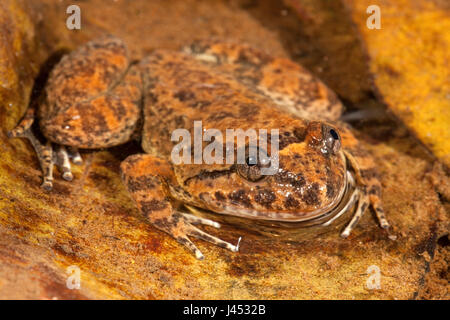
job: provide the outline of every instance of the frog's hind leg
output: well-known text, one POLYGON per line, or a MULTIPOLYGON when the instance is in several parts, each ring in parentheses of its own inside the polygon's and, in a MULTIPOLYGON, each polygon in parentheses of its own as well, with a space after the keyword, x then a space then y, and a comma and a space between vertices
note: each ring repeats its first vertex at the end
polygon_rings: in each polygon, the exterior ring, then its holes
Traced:
MULTIPOLYGON (((8 133, 8 138, 25 138, 29 140, 35 151, 40 164, 43 176, 43 181, 41 187, 48 191, 53 188, 53 168, 56 163, 62 175, 63 179, 70 181, 74 178, 73 177, 69 160, 69 155, 64 146, 58 144, 56 152, 54 152, 52 143, 48 142, 44 144, 36 137, 32 131, 32 127, 35 117, 35 110, 33 106, 30 106, 22 119, 16 127, 8 133)), ((78 164, 82 162, 81 157, 77 150, 71 150, 70 156, 73 160, 74 163, 78 164)))
POLYGON ((28 133, 26 132, 29 132, 34 122, 35 116, 35 107, 31 105, 26 111, 24 115, 20 121, 14 129, 8 132, 8 137, 11 138, 20 137, 24 137, 28 138, 28 133))
POLYGON ((203 224, 215 227, 220 227, 220 225, 209 220, 196 217, 175 211, 171 204, 171 200, 168 188, 168 184, 177 185, 176 179, 173 174, 171 165, 163 160, 154 156, 145 154, 131 156, 124 160, 121 165, 122 178, 126 187, 141 213, 145 216, 152 225, 161 230, 169 234, 195 254, 198 259, 203 259, 203 255, 193 242, 189 239, 189 235, 212 243, 235 252, 238 251, 238 247, 210 235, 194 226, 193 224, 203 224))
POLYGON ((351 232, 360 220, 369 205, 369 200, 366 194, 357 190, 358 196, 358 203, 354 214, 351 220, 345 228, 341 235, 344 239, 345 238, 349 236, 351 232))
POLYGON ((263 52, 249 46, 240 44, 209 41, 199 41, 183 50, 205 64, 215 64, 217 70, 230 74, 236 79, 255 91, 268 97, 281 109, 302 118, 314 120, 327 120, 331 121, 339 119, 343 111, 343 106, 335 94, 322 82, 309 71, 289 59, 272 57, 263 52))

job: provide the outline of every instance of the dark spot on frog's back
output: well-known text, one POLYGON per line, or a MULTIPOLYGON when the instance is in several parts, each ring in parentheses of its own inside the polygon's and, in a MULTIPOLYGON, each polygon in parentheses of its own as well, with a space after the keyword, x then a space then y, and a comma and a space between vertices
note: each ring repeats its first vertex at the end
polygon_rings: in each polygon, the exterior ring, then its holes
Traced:
POLYGON ((199 100, 201 101, 193 101, 188 104, 190 108, 197 108, 201 110, 202 110, 210 106, 212 102, 204 100, 199 100))
POLYGON ((239 107, 239 114, 241 118, 252 118, 257 115, 258 115, 259 111, 258 105, 254 104, 244 104, 239 107))
POLYGON ((235 191, 228 195, 228 198, 232 201, 236 203, 242 204, 244 206, 248 208, 251 208, 252 206, 249 196, 246 194, 245 190, 240 189, 240 190, 235 191))
POLYGON ((126 109, 123 104, 119 99, 118 99, 114 101, 114 104, 112 104, 112 110, 114 114, 117 119, 123 119, 126 115, 127 113, 126 109))
POLYGON ((299 143, 302 141, 295 136, 288 135, 290 136, 288 136, 283 134, 279 136, 279 150, 283 150, 283 149, 291 144, 295 143, 299 143))
POLYGON ((401 75, 401 73, 392 67, 393 66, 389 64, 385 64, 381 66, 381 69, 387 74, 391 77, 394 78, 399 78, 401 75))
POLYGON ((192 92, 185 90, 181 90, 176 93, 175 93, 174 97, 181 101, 192 100, 196 99, 195 98, 195 94, 192 92))
POLYGON ((235 118, 235 114, 234 116, 232 113, 224 111, 223 111, 212 114, 208 118, 208 120, 211 121, 218 121, 222 120, 226 118, 235 118))
POLYGON ((185 124, 186 124, 185 120, 185 116, 181 115, 177 116, 175 116, 172 120, 171 118, 171 123, 177 128, 185 128, 185 124))
POLYGON ((255 201, 265 207, 270 208, 272 203, 274 202, 276 198, 275 194, 272 191, 264 189, 263 190, 259 190, 255 197, 255 201))
POLYGON ((82 122, 82 125, 83 129, 86 133, 93 134, 101 134, 108 131, 109 129, 107 123, 103 114, 99 112, 93 112, 95 111, 88 108, 79 107, 79 114, 85 114, 85 118, 86 120, 82 122))
POLYGON ((157 95, 150 91, 148 91, 145 95, 145 101, 150 105, 154 105, 158 103, 158 99, 157 95))

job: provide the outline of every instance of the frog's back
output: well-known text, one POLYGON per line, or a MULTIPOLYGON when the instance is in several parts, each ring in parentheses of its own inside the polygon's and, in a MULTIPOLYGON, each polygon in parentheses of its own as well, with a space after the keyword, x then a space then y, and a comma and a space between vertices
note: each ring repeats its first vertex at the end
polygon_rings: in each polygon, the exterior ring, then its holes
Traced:
POLYGON ((143 147, 146 152, 169 156, 173 146, 160 137, 169 137, 174 130, 182 128, 193 132, 194 121, 201 121, 204 129, 214 128, 223 132, 227 129, 258 129, 263 128, 268 130, 284 128, 289 132, 304 130, 308 121, 297 118, 282 110, 268 97, 261 93, 254 87, 246 85, 234 77, 228 68, 214 67, 185 53, 168 51, 156 51, 142 62, 145 87, 144 104, 145 121, 143 139, 143 147))

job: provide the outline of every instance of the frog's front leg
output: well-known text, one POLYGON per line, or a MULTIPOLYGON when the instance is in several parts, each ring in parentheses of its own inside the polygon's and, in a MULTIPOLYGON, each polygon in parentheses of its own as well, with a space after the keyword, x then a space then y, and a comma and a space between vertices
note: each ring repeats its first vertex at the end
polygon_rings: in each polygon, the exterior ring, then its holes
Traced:
POLYGON ((396 236, 389 233, 390 225, 386 218, 382 205, 381 196, 381 185, 376 166, 372 158, 353 135, 349 129, 345 124, 341 124, 339 131, 342 139, 345 156, 352 170, 355 172, 357 184, 357 191, 359 198, 358 204, 355 213, 350 222, 341 234, 342 237, 347 237, 359 221, 368 207, 371 206, 375 213, 380 226, 387 231, 390 239, 394 240, 396 236))
POLYGON ((193 224, 203 224, 219 228, 219 224, 210 220, 175 211, 171 203, 171 199, 167 184, 176 184, 176 180, 173 174, 172 168, 169 163, 159 158, 146 154, 132 155, 122 162, 121 167, 122 178, 128 191, 135 202, 139 210, 148 220, 153 225, 159 229, 169 234, 195 254, 198 259, 203 259, 203 255, 200 251, 192 242, 189 238, 189 236, 195 237, 212 243, 219 246, 230 250, 234 252, 238 252, 238 247, 208 234, 194 226, 193 224))

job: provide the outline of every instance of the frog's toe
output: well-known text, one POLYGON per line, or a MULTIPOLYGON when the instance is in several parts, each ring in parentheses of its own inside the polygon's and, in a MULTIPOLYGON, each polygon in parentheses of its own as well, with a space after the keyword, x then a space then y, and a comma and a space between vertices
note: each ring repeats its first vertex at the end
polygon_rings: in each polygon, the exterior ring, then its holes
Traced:
POLYGON ((196 247, 194 243, 193 244, 187 236, 183 236, 179 237, 176 237, 176 240, 180 243, 186 247, 192 252, 193 252, 197 259, 202 260, 204 259, 204 257, 200 250, 196 247))
POLYGON ((73 163, 77 165, 81 165, 83 161, 81 156, 77 148, 72 147, 68 147, 68 153, 69 157, 72 161, 73 163))
POLYGON ((218 246, 229 250, 233 252, 237 252, 239 249, 239 245, 241 238, 238 240, 238 244, 236 246, 211 235, 193 226, 192 226, 189 231, 189 235, 209 242, 214 244, 218 246))
POLYGON ((369 198, 364 194, 359 194, 359 198, 357 207, 353 216, 351 220, 344 230, 341 234, 341 237, 346 238, 348 237, 359 221, 368 207, 369 205, 369 198))
POLYGON ((71 166, 69 161, 69 157, 66 148, 63 146, 58 146, 58 148, 56 154, 56 163, 60 171, 62 172, 62 176, 64 180, 68 181, 72 181, 73 179, 73 175, 71 171, 71 166))
POLYGON ((53 185, 52 181, 47 179, 48 180, 43 181, 43 183, 41 185, 42 188, 47 191, 51 191, 53 187, 53 185))
POLYGON ((73 173, 72 175, 70 160, 75 164, 78 165, 82 164, 82 159, 77 149, 72 147, 67 147, 60 145, 57 147, 56 158, 54 161, 61 173, 63 179, 67 181, 73 181, 73 173))
POLYGON ((373 202, 372 200, 372 205, 375 211, 376 215, 381 227, 384 229, 389 229, 390 227, 390 225, 386 218, 386 216, 383 209, 381 205, 381 201, 373 202))
POLYGON ((220 224, 214 221, 193 215, 193 214, 186 213, 182 213, 182 214, 188 222, 192 223, 193 224, 201 224, 211 226, 215 228, 220 228, 221 226, 220 224))

